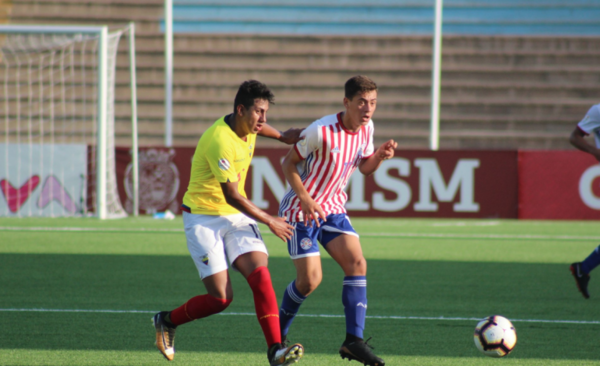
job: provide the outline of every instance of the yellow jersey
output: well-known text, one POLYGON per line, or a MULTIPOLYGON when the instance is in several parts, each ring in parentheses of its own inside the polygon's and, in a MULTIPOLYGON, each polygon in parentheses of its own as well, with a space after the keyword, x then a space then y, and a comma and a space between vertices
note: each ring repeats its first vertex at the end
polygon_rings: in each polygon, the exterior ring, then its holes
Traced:
POLYGON ((215 215, 228 215, 240 213, 239 211, 227 203, 219 183, 238 182, 238 191, 242 196, 247 197, 244 188, 246 178, 255 147, 256 134, 247 134, 247 141, 242 140, 224 120, 230 117, 224 116, 217 120, 201 137, 196 148, 193 158, 189 184, 183 199, 182 209, 194 214, 215 215))

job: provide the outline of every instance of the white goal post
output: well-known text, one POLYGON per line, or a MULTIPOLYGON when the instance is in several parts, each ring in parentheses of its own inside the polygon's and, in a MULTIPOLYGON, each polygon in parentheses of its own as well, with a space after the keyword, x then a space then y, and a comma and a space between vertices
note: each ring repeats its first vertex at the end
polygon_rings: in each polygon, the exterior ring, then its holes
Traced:
MULTIPOLYGON (((110 33, 107 26, 53 26, 31 25, 0 25, 0 127, 4 121, 4 127, 0 132, 0 170, 0 186, 4 201, 0 197, 0 216, 69 216, 94 214, 101 219, 123 217, 127 215, 119 198, 116 176, 115 147, 115 108, 117 48, 122 34, 127 32, 129 36, 129 65, 131 98, 133 190, 137 193, 137 123, 134 26, 132 22, 128 27, 110 33)), ((136 216, 139 204, 136 193, 134 197, 133 212, 136 216)))

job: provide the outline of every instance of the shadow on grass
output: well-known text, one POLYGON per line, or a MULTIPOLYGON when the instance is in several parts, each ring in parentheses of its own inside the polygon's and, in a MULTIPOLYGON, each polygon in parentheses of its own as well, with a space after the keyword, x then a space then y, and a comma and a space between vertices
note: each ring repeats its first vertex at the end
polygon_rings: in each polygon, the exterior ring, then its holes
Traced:
MULTIPOLYGON (((599 324, 524 322, 517 319, 566 320, 597 320, 598 299, 582 300, 565 265, 537 264, 393 261, 369 260, 369 316, 396 316, 480 318, 493 314, 501 314, 513 319, 518 332, 518 344, 511 358, 588 359, 598 359, 596 348, 599 324)), ((204 291, 191 259, 185 256, 47 255, 0 254, 0 308, 91 309, 152 311, 173 308, 204 291)), ((0 313, 0 326, 11 331, 0 333, 2 349, 40 349, 151 350, 154 336, 150 321, 151 313, 4 312, 0 313)), ((379 354, 460 357, 478 356, 472 337, 475 320, 456 320, 372 318, 367 320, 366 337, 373 336, 372 342, 379 354)), ((341 294, 342 272, 332 260, 323 258, 324 282, 302 307, 301 314, 334 315, 339 317, 297 317, 290 333, 291 340, 303 343, 308 352, 336 354, 345 334, 341 294)), ((177 347, 179 351, 252 352, 264 350, 266 345, 254 315, 216 315, 178 328, 177 347)), ((254 313, 252 294, 241 275, 233 272, 234 301, 225 313, 254 313)), ((278 299, 295 274, 292 262, 284 258, 271 258, 270 267, 278 299)), ((600 294, 592 281, 591 293, 600 294)))

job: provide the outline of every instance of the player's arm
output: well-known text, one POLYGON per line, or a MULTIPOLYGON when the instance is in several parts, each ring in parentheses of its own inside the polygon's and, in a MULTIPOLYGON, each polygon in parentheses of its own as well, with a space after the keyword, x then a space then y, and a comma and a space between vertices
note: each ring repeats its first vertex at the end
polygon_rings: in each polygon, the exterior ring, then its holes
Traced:
POLYGON ((280 217, 273 217, 260 209, 249 200, 240 194, 238 190, 238 182, 227 182, 225 183, 220 183, 226 202, 247 216, 268 226, 273 233, 284 241, 291 238, 293 231, 293 227, 286 222, 284 218, 280 217))
POLYGON ((317 226, 320 226, 319 222, 316 218, 320 217, 326 222, 326 215, 318 203, 314 201, 304 186, 297 168, 297 164, 302 161, 302 159, 297 152, 295 148, 291 148, 282 163, 283 172, 286 179, 300 200, 303 214, 304 222, 307 226, 312 226, 312 220, 315 220, 317 226))
POLYGON ((282 132, 269 125, 265 123, 262 128, 258 133, 258 135, 265 137, 271 138, 290 145, 295 143, 302 139, 300 135, 303 129, 291 128, 287 130, 282 132))
POLYGON ((363 160, 359 163, 359 169, 362 174, 367 176, 373 174, 379 167, 383 161, 392 158, 394 155, 394 151, 397 147, 397 143, 393 140, 389 140, 378 148, 376 152, 367 159, 363 160))
POLYGON ((577 126, 572 133, 569 140, 571 144, 575 147, 580 150, 588 153, 592 155, 600 162, 600 150, 594 146, 588 143, 585 139, 586 134, 577 126))

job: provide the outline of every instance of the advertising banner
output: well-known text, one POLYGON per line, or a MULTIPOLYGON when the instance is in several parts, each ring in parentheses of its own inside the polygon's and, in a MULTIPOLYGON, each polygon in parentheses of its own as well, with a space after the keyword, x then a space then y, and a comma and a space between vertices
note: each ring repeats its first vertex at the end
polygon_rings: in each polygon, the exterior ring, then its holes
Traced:
POLYGON ((600 219, 600 163, 590 155, 579 151, 519 151, 519 219, 600 219))
MULTIPOLYGON (((450 217, 473 218, 517 218, 517 151, 453 151, 433 152, 429 151, 399 150, 393 159, 384 161, 376 173, 367 177, 357 172, 351 177, 347 191, 349 198, 346 208, 353 217, 450 217)), ((142 148, 140 152, 140 208, 142 213, 151 213, 168 209, 175 213, 180 213, 180 205, 188 184, 194 148, 142 148)), ((277 214, 286 186, 280 163, 288 150, 284 149, 256 149, 245 187, 249 198, 260 208, 273 215, 277 214)), ((120 196, 127 211, 131 212, 132 203, 131 158, 129 149, 119 148, 117 152, 117 176, 120 196)))
MULTIPOLYGON (((180 207, 189 182, 192 160, 195 148, 139 148, 139 199, 140 213, 147 214, 169 210, 177 215, 181 213, 180 207)), ((129 148, 116 148, 117 184, 120 198, 126 211, 131 214, 133 210, 133 187, 131 153, 129 148)))
POLYGON ((0 216, 70 216, 79 214, 86 195, 87 157, 87 145, 74 144, 31 145, 27 144, 0 144, 0 190, 2 194, 0 201, 0 216))
MULTIPOLYGON (((431 151, 397 150, 394 158, 383 162, 374 175, 366 177, 357 170, 351 178, 347 189, 348 197, 347 210, 352 217, 449 217, 472 218, 517 218, 517 151, 431 151)), ((272 214, 276 214, 286 186, 280 163, 288 149, 256 149, 246 187, 246 191, 256 205, 272 214)))

